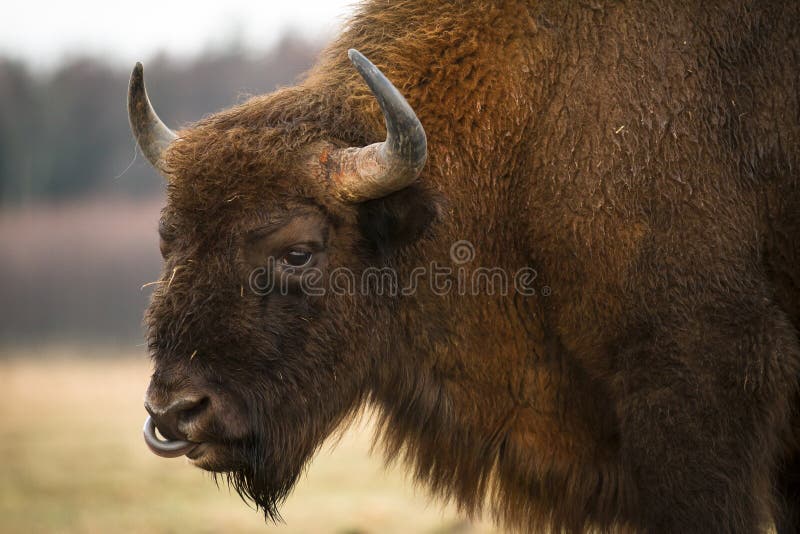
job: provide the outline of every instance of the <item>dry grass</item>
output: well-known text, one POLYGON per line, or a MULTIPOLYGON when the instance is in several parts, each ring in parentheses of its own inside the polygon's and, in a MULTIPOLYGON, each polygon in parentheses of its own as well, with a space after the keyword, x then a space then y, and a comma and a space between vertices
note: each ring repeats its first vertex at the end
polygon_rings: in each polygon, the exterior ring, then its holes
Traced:
POLYGON ((299 532, 311 533, 422 532, 492 532, 487 524, 470 524, 458 518, 453 509, 429 501, 423 490, 414 491, 399 469, 384 471, 380 458, 367 456, 370 442, 369 422, 348 431, 332 453, 328 447, 318 455, 308 473, 283 508, 285 525, 265 526, 260 514, 250 509, 224 487, 218 489, 208 476, 179 459, 165 460, 148 453, 139 433, 145 415, 140 403, 149 373, 147 358, 134 352, 123 357, 103 358, 96 352, 61 349, 36 353, 5 354, 0 363, 0 529, 4 532, 299 532))

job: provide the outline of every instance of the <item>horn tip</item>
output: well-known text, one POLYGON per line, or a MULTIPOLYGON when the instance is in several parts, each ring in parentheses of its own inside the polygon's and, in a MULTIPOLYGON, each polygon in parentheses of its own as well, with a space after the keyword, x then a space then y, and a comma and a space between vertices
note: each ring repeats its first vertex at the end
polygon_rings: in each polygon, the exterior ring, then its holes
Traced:
POLYGON ((134 67, 131 74, 129 84, 129 95, 132 93, 137 92, 143 89, 143 67, 141 63, 137 62, 134 67))
POLYGON ((348 57, 353 65, 360 70, 373 65, 361 52, 354 48, 348 49, 348 57))

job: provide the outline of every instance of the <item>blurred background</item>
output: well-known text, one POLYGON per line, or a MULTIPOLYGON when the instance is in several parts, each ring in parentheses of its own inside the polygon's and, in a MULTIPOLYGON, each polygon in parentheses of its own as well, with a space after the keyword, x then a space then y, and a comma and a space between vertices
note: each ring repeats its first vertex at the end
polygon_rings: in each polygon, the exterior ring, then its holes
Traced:
POLYGON ((423 489, 415 490, 400 468, 384 469, 379 453, 370 457, 370 417, 345 433, 339 445, 323 449, 284 508, 285 525, 269 526, 237 497, 183 460, 162 460, 147 452, 141 438, 142 399, 151 369, 143 345, 141 318, 151 290, 144 285, 159 278, 157 220, 164 201, 164 183, 136 150, 126 117, 127 80, 135 60, 143 60, 151 100, 166 123, 174 128, 263 92, 296 82, 352 11, 349 0, 296 0, 292 2, 140 0, 134 4, 81 0, 58 2, 29 1, 4 5, 0 19, 0 474, 0 532, 489 532, 488 525, 460 520, 454 510, 428 498, 423 489))

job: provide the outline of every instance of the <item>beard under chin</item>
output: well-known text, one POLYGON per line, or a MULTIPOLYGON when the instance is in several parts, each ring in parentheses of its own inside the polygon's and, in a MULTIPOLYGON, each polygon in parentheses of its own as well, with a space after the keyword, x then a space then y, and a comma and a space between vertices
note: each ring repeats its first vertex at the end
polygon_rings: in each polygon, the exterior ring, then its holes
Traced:
MULTIPOLYGON (((267 521, 275 522, 282 521, 278 508, 289 494, 315 452, 327 436, 347 420, 352 411, 346 408, 354 403, 346 404, 342 410, 342 404, 316 398, 317 402, 289 403, 284 399, 270 399, 256 398, 244 403, 251 432, 248 437, 229 444, 227 468, 214 475, 216 481, 223 476, 229 487, 233 488, 245 502, 251 502, 262 511, 267 521)), ((302 397, 303 393, 299 392, 293 397, 302 397)))
POLYGON ((223 473, 215 473, 213 478, 224 477, 229 487, 233 488, 245 502, 253 503, 263 513, 266 520, 273 522, 281 522, 282 518, 278 509, 293 488, 301 469, 296 474, 276 473, 273 469, 265 470, 263 465, 255 464, 223 473))
POLYGON ((303 447, 296 440, 288 439, 291 433, 270 428, 265 434, 263 433, 238 444, 230 450, 232 455, 230 464, 231 468, 213 475, 216 482, 222 476, 229 487, 234 489, 245 502, 251 502, 262 511, 267 521, 280 522, 282 518, 278 509, 289 494, 313 453, 315 446, 303 447))

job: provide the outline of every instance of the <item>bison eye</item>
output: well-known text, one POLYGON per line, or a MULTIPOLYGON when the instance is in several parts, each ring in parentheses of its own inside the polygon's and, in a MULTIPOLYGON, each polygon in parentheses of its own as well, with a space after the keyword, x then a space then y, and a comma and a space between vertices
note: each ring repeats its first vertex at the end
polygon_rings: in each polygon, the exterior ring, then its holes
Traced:
POLYGON ((281 263, 287 266, 296 268, 306 266, 310 261, 313 253, 302 250, 289 250, 281 259, 281 263))

